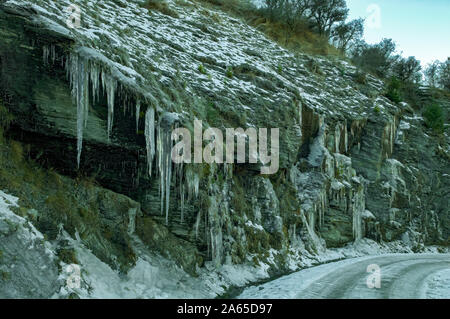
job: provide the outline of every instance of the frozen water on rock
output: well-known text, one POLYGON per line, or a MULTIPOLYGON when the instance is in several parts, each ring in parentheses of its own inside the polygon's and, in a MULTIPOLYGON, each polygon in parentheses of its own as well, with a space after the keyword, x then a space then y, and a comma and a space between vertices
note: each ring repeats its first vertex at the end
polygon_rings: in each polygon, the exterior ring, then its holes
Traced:
POLYGON ((133 235, 135 231, 136 220, 137 208, 130 208, 128 214, 129 212, 129 216, 128 233, 129 235, 133 235))
POLYGON ((136 103, 136 111, 135 115, 136 119, 136 133, 138 133, 139 127, 139 121, 140 115, 141 103, 139 99, 138 99, 136 103))
POLYGON ((302 211, 301 217, 302 221, 306 228, 312 244, 316 253, 320 253, 324 251, 325 249, 324 241, 317 235, 314 229, 314 214, 310 213, 309 212, 308 218, 309 216, 309 222, 307 219, 304 213, 302 211))
MULTIPOLYGON (((155 139, 155 109, 151 107, 147 109, 145 117, 145 129, 144 133, 146 142, 147 162, 148 172, 151 177, 152 174, 152 164, 154 159, 156 142, 155 139)), ((136 117, 138 122, 139 115, 137 113, 136 117)))
POLYGON ((115 96, 117 87, 117 82, 112 76, 108 74, 103 72, 102 74, 102 78, 103 82, 102 82, 104 90, 106 91, 107 97, 108 110, 107 125, 107 130, 108 138, 110 139, 113 127, 114 111, 115 96))
POLYGON ((320 128, 318 135, 314 140, 311 146, 310 153, 308 157, 308 161, 312 166, 317 167, 321 165, 324 157, 328 152, 328 151, 324 146, 326 124, 323 124, 320 128))
POLYGON ((118 83, 116 79, 98 66, 94 61, 77 52, 72 52, 68 57, 68 61, 66 65, 68 75, 72 91, 72 95, 77 107, 77 164, 79 168, 82 152, 84 131, 87 125, 89 113, 89 89, 92 93, 92 99, 94 102, 99 100, 100 96, 100 77, 101 79, 102 87, 107 96, 108 112, 108 119, 107 128, 108 138, 110 138, 113 124, 115 97, 118 83))
POLYGON ((198 174, 191 169, 187 169, 185 173, 186 177, 187 188, 189 199, 196 198, 198 197, 199 191, 199 184, 200 180, 198 174))
POLYGON ((208 208, 208 215, 210 238, 211 255, 214 265, 218 268, 222 261, 223 250, 223 246, 222 242, 223 242, 222 232, 220 228, 218 217, 218 212, 219 214, 218 208, 217 201, 214 197, 210 197, 210 204, 208 208))
POLYGON ((89 71, 90 77, 90 81, 92 89, 92 95, 93 101, 94 103, 99 100, 100 96, 100 71, 99 67, 96 63, 91 61, 90 66, 90 73, 89 71))
POLYGON ((89 108, 89 61, 77 54, 70 54, 67 69, 72 90, 72 94, 77 106, 77 162, 78 168, 80 164, 83 141, 83 136, 87 123, 89 108))
POLYGON ((363 213, 364 215, 366 211, 365 208, 365 203, 364 188, 360 187, 356 193, 353 199, 352 209, 353 211, 353 218, 352 222, 353 234, 355 240, 358 240, 363 238, 362 223, 363 213))
POLYGON ((158 140, 157 144, 158 160, 160 176, 161 211, 162 215, 165 209, 166 224, 168 225, 170 196, 170 189, 172 177, 172 148, 173 144, 172 135, 172 129, 179 117, 178 113, 164 113, 159 121, 158 132, 158 140))

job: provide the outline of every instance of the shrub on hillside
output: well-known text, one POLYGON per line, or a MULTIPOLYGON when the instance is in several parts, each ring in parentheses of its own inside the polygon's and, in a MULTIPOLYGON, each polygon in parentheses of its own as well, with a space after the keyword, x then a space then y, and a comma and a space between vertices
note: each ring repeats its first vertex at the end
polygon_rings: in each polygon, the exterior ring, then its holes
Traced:
POLYGON ((435 132, 439 133, 443 132, 444 128, 444 114, 443 110, 441 106, 435 103, 433 103, 433 104, 427 107, 423 114, 425 121, 426 126, 433 129, 435 132))
POLYGON ((387 91, 385 95, 388 99, 395 103, 398 103, 402 101, 401 92, 401 81, 396 78, 397 77, 392 77, 387 87, 387 91))

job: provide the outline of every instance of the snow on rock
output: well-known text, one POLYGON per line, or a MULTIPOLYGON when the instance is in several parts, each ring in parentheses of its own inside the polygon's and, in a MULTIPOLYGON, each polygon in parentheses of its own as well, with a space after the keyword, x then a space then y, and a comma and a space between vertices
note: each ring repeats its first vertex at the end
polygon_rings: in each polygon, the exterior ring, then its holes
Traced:
MULTIPOLYGON (((73 239, 64 232, 64 237, 75 250, 81 273, 81 279, 79 287, 71 287, 63 286, 58 293, 52 297, 56 298, 67 297, 71 292, 84 299, 99 298, 113 299, 118 298, 132 299, 151 298, 178 298, 182 299, 201 298, 212 298, 225 292, 224 288, 232 286, 242 286, 261 279, 268 278, 268 265, 262 265, 258 267, 247 265, 237 265, 225 264, 218 269, 211 263, 207 263, 206 268, 201 270, 197 278, 192 277, 172 262, 147 250, 138 237, 133 236, 133 248, 138 252, 139 257, 134 267, 125 274, 120 274, 95 256, 81 241, 73 239)), ((63 276, 64 282, 68 276, 63 276)))
POLYGON ((58 270, 55 261, 55 255, 53 247, 50 243, 44 240, 44 236, 25 218, 20 216, 13 212, 12 208, 19 208, 18 199, 0 190, 0 298, 50 298, 56 291, 60 284, 58 277, 58 270))

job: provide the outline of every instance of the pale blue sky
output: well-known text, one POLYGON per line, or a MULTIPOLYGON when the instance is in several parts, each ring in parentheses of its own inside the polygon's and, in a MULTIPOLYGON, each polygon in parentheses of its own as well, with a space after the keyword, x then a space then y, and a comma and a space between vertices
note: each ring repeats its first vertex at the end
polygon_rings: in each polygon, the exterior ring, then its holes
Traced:
POLYGON ((369 43, 377 43, 383 38, 391 38, 396 42, 398 52, 406 57, 411 56, 415 56, 424 65, 435 60, 445 61, 450 55, 450 0, 347 0, 347 5, 350 10, 350 19, 361 17, 365 18, 371 16, 372 18, 368 20, 370 25, 366 25, 364 39, 369 43), (378 26, 376 14, 377 9, 374 5, 378 6, 380 14, 379 24, 378 26))

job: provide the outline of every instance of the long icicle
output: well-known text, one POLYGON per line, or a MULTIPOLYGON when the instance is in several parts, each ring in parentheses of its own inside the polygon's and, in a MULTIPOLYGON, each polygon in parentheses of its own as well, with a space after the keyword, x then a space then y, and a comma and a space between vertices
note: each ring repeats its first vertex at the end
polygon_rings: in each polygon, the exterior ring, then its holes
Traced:
POLYGON ((154 108, 148 108, 145 117, 145 129, 144 133, 146 141, 147 160, 147 164, 150 177, 152 174, 152 165, 155 153, 155 112, 154 108))
POLYGON ((103 84, 107 94, 108 114, 107 130, 108 138, 109 139, 110 139, 112 131, 113 126, 114 110, 115 95, 117 87, 117 83, 115 79, 111 76, 103 72, 102 74, 103 84))
POLYGON ((69 77, 72 90, 72 95, 77 105, 77 167, 79 168, 80 165, 83 142, 84 129, 86 128, 89 108, 89 68, 88 61, 82 57, 72 53, 69 57, 68 70, 69 77))
POLYGON ((136 133, 138 133, 139 127, 139 123, 140 113, 141 103, 139 99, 136 102, 136 133))
POLYGON ((99 100, 99 91, 100 87, 99 78, 99 68, 97 64, 91 61, 90 68, 90 78, 92 89, 92 98, 94 103, 99 100))
POLYGON ((172 159, 171 155, 172 151, 172 133, 171 129, 173 125, 177 120, 177 116, 172 113, 166 113, 161 119, 159 123, 158 130, 158 159, 160 175, 161 208, 161 214, 165 211, 166 223, 168 226, 168 219, 170 200, 170 190, 172 175, 172 159))

